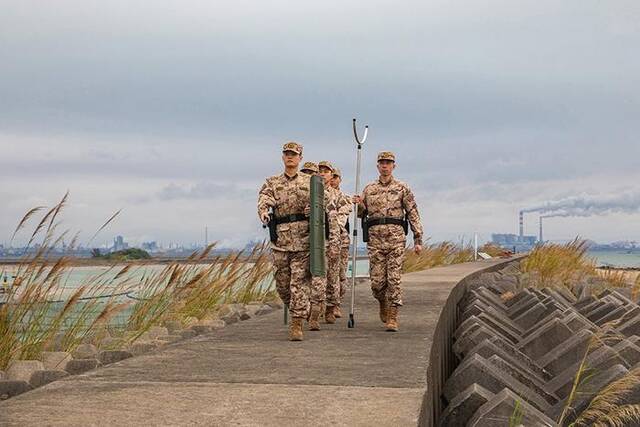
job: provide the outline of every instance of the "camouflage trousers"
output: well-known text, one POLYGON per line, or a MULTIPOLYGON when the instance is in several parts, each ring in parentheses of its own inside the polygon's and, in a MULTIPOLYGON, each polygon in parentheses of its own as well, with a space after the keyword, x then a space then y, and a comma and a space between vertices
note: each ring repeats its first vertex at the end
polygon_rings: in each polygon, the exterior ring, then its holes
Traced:
POLYGON ((393 306, 402 306, 401 274, 405 251, 405 245, 382 249, 368 246, 368 250, 370 267, 370 277, 372 293, 375 298, 380 301, 386 301, 393 306))
POLYGON ((348 288, 348 283, 346 274, 348 266, 349 256, 349 245, 345 246, 342 246, 340 252, 340 269, 339 273, 340 287, 340 297, 341 301, 343 300, 345 295, 348 288))
POLYGON ((296 317, 307 318, 309 313, 312 281, 309 266, 309 259, 310 255, 309 251, 272 251, 273 259, 276 270, 275 274, 276 286, 277 291, 282 301, 289 306, 291 317, 296 317))
POLYGON ((340 243, 335 244, 331 241, 326 247, 326 306, 334 306, 339 305, 341 300, 340 263, 341 259, 340 258, 340 243))

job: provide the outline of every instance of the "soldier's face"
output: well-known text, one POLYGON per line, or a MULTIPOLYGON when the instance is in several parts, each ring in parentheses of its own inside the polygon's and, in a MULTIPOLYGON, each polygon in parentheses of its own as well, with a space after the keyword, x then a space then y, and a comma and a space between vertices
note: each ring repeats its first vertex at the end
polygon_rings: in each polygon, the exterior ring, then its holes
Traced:
POLYGON ((286 167, 293 167, 297 168, 299 165, 302 158, 302 155, 296 153, 292 151, 285 151, 282 155, 282 159, 285 166, 286 167))
POLYGON ((338 176, 333 176, 330 183, 332 187, 337 188, 339 188, 339 186, 341 182, 341 178, 338 176))
POLYGON ((319 175, 323 177, 325 185, 331 184, 330 183, 333 175, 331 170, 325 167, 320 167, 319 170, 319 175))
POLYGON ((380 160, 377 164, 378 171, 381 176, 390 176, 395 168, 395 162, 394 162, 390 160, 380 160))

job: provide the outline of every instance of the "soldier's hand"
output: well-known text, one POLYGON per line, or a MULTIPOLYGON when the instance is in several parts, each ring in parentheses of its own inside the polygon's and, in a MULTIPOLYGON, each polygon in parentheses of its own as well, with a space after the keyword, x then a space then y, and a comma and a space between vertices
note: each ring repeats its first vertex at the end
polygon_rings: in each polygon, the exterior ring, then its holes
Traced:
POLYGON ((359 195, 354 195, 352 199, 354 203, 361 205, 363 204, 363 200, 361 196, 359 195))
POLYGON ((262 213, 260 216, 260 220, 261 220, 263 224, 267 224, 269 222, 270 218, 269 214, 267 213, 262 213))
POLYGON ((311 211, 310 205, 307 205, 306 207, 305 205, 304 214, 307 216, 309 216, 311 211))
POLYGON ((414 245, 414 251, 418 256, 422 251, 422 245, 414 245))

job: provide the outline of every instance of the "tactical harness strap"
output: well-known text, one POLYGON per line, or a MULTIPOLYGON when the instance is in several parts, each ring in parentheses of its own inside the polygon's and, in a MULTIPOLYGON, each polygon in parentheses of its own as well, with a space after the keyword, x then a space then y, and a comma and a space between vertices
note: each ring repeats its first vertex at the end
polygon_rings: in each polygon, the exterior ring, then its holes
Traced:
POLYGON ((303 213, 296 213, 298 214, 293 214, 287 215, 280 217, 275 217, 275 221, 276 225, 287 223, 302 221, 308 221, 309 219, 310 218, 303 213))
POLYGON ((366 223, 367 227, 371 227, 379 225, 384 225, 388 224, 399 225, 404 227, 405 225, 405 220, 403 219, 388 217, 383 217, 381 218, 372 218, 367 220, 366 223))

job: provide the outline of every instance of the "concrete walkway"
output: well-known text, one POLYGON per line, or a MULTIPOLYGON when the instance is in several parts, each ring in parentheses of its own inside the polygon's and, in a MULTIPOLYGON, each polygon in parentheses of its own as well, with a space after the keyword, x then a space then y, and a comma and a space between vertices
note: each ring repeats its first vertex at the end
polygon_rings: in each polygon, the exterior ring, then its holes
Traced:
POLYGON ((0 425, 240 425, 244 426, 325 425, 399 426, 417 424, 426 384, 426 372, 432 336, 441 309, 452 287, 465 276, 501 261, 492 260, 440 268, 404 275, 405 305, 400 314, 400 333, 385 332, 377 314, 377 305, 365 284, 357 285, 356 329, 347 329, 345 317, 333 325, 323 324, 320 332, 305 332, 305 341, 293 343, 286 340, 286 329, 282 321, 282 311, 236 324, 210 334, 168 346, 159 352, 130 359, 81 375, 68 378, 0 403, 0 425))

